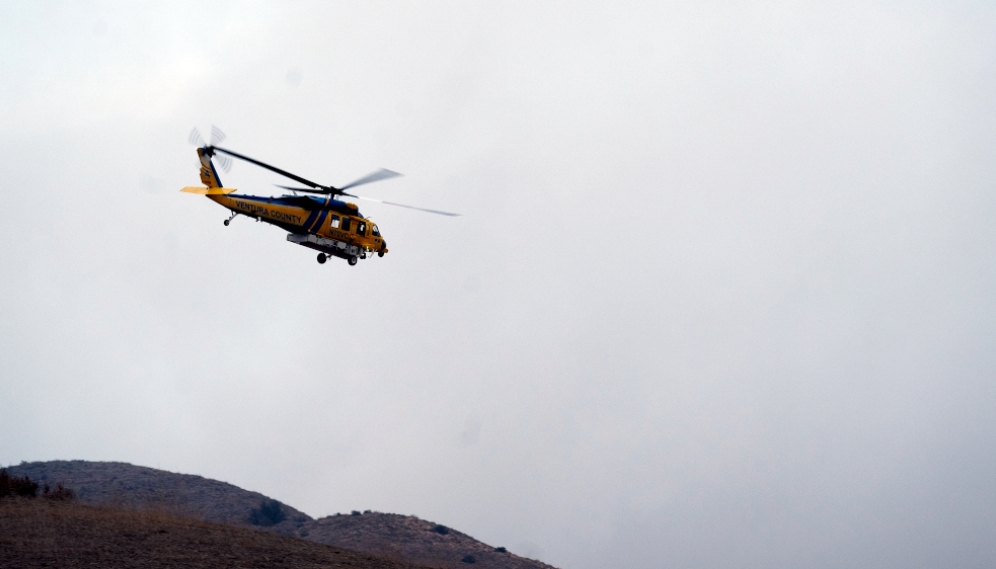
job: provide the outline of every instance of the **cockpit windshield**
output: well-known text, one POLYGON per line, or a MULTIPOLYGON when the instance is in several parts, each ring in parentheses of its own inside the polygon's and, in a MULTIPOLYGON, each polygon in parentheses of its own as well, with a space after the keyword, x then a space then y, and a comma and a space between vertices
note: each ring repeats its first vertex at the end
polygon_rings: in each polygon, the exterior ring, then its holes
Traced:
POLYGON ((377 226, 376 225, 372 225, 372 234, 375 236, 380 236, 379 230, 377 226))

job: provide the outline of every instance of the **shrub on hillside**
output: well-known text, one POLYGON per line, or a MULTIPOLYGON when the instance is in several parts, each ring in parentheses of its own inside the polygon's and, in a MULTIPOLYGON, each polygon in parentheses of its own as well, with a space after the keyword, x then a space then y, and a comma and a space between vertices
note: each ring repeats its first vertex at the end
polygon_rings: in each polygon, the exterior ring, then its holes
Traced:
POLYGON ((469 554, 464 556, 461 560, 461 562, 471 564, 476 563, 476 559, 471 555, 469 554))
POLYGON ((38 489, 39 485, 26 476, 19 477, 15 476, 10 476, 5 469, 0 469, 0 498, 10 496, 24 496, 33 497, 37 496, 38 489))
POLYGON ((56 484, 55 488, 51 488, 48 483, 44 483, 43 496, 48 499, 59 501, 67 501, 75 499, 75 493, 72 489, 67 488, 60 482, 56 484))
POLYGON ((494 549, 495 552, 502 553, 507 553, 507 549, 503 546, 502 546, 494 549))
POLYGON ((431 531, 441 534, 441 535, 445 535, 449 533, 449 528, 443 525, 437 524, 431 531))
POLYGON ((254 525, 263 526, 272 526, 284 520, 286 516, 281 507, 280 501, 263 499, 259 508, 253 509, 250 513, 249 522, 254 525))

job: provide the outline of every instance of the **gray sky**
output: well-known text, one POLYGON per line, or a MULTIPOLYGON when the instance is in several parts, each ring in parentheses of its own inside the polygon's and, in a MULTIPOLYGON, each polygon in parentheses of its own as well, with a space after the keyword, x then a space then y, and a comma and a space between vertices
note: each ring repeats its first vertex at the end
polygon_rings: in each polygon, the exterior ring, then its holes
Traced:
MULTIPOLYGON (((560 567, 989 567, 996 563, 996 227, 996 9, 988 2, 666 3, 238 3, 173 2, 145 8, 109 3, 0 4, 0 270, 0 464, 51 459, 117 460, 212 477, 275 497, 315 516, 366 508, 421 516, 560 567), (465 214, 453 219, 361 202, 361 209, 381 226, 392 252, 385 259, 318 265, 311 251, 286 242, 283 231, 239 217, 226 229, 222 207, 178 190, 199 181, 188 131, 215 124, 228 134, 226 146, 323 183, 341 184, 383 166, 406 176, 362 188, 364 195, 465 214)), ((273 194, 277 176, 240 162, 222 180, 249 194, 273 194)))

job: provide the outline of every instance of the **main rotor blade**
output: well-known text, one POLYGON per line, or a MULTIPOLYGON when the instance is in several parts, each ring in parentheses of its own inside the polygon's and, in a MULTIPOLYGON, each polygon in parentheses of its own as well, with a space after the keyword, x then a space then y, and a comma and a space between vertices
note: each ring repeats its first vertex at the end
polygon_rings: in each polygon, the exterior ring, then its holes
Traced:
POLYGON ((215 150, 246 161, 269 170, 316 189, 321 189, 322 191, 314 193, 336 193, 336 189, 331 187, 326 187, 283 170, 251 158, 223 148, 217 147, 213 147, 215 150))
POLYGON ((343 193, 342 195, 379 203, 401 207, 425 212, 448 216, 460 216, 461 214, 423 208, 387 201, 361 196, 343 193))
POLYGON ((402 174, 381 168, 381 169, 341 187, 339 190, 342 191, 361 185, 366 184, 385 179, 401 176, 402 174))
POLYGON ((298 192, 302 192, 320 194, 327 195, 329 192, 322 190, 318 190, 306 188, 291 187, 275 184, 275 186, 288 190, 298 192))

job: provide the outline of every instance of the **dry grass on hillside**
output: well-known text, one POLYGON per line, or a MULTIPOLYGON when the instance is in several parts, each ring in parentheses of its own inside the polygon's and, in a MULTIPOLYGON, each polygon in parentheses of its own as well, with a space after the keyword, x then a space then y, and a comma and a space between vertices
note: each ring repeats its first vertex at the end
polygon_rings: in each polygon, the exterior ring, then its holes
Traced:
POLYGON ((10 474, 16 476, 27 476, 36 482, 53 484, 60 482, 75 492, 78 499, 84 503, 169 511, 179 516, 196 518, 222 524, 266 526, 268 530, 292 536, 300 525, 311 520, 309 516, 287 505, 280 505, 284 520, 277 523, 254 523, 253 512, 270 499, 260 493, 248 491, 231 484, 194 475, 181 474, 116 462, 95 462, 75 460, 26 463, 8 467, 10 474))
POLYGON ((360 515, 342 515, 330 516, 303 524, 297 535, 312 541, 359 551, 364 551, 394 559, 449 569, 556 569, 539 561, 523 558, 501 548, 492 547, 456 530, 411 516, 379 513, 367 513, 360 515))
POLYGON ((167 513, 91 506, 75 502, 57 502, 36 498, 0 499, 0 567, 7 569, 46 567, 75 568, 79 567, 180 568, 208 569, 242 567, 265 568, 313 568, 326 567, 368 569, 413 569, 417 566, 302 540, 249 529, 175 517, 167 513))

